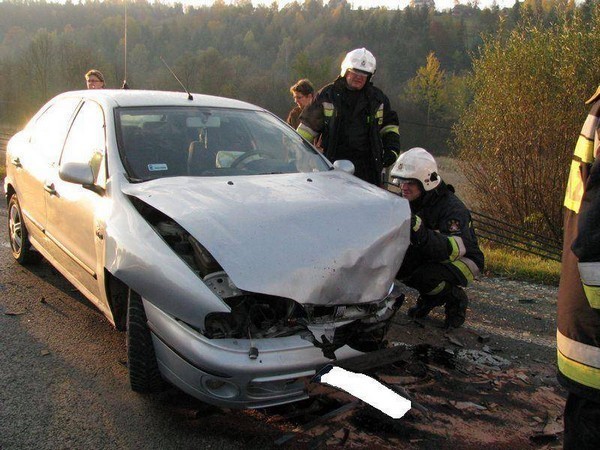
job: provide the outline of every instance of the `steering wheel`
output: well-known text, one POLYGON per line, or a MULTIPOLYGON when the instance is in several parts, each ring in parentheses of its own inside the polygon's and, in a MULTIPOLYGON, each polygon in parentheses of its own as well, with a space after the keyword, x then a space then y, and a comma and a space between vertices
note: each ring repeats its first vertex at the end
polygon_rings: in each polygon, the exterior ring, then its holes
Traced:
POLYGON ((235 168, 239 166, 242 162, 254 156, 258 156, 262 157, 260 159, 270 159, 274 158, 270 155, 261 152, 256 150, 252 151, 250 151, 243 154, 239 156, 234 160, 233 161, 230 166, 231 168, 235 168))

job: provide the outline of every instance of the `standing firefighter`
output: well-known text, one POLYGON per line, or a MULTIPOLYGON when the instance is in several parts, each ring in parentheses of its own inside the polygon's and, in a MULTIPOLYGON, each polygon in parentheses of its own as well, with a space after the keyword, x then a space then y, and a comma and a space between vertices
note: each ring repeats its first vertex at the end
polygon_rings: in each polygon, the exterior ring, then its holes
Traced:
POLYGON ((484 256, 479 248, 468 209, 454 193, 454 189, 443 182, 438 174, 437 165, 432 155, 422 148, 414 148, 402 154, 392 168, 390 175, 394 183, 401 187, 402 196, 409 201, 412 216, 410 238, 411 243, 398 273, 397 278, 409 286, 418 290, 420 294, 416 304, 408 310, 408 315, 417 318, 426 317, 434 307, 445 305, 445 327, 450 328, 458 328, 465 322, 468 299, 464 289, 484 267, 484 256))
POLYGON ((389 98, 370 82, 376 70, 376 59, 365 47, 348 53, 342 63, 340 75, 334 82, 322 88, 312 103, 304 109, 300 116, 300 124, 297 130, 305 138, 311 142, 316 142, 330 161, 346 159, 354 163, 356 176, 378 186, 382 184, 382 169, 393 164, 399 152, 399 131, 397 114, 391 109, 389 98))
POLYGON ((557 337, 558 379, 569 392, 564 413, 564 449, 600 449, 600 157, 600 87, 586 103, 593 106, 584 124, 574 152, 564 203, 565 212, 563 254, 558 299, 557 337))

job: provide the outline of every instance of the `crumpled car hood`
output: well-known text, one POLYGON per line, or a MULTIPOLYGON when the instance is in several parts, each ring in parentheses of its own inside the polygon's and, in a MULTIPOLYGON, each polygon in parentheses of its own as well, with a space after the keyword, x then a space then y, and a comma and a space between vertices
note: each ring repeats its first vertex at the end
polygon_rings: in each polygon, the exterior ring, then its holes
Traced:
POLYGON ((137 197, 172 218, 203 245, 221 265, 238 288, 248 291, 290 298, 304 304, 332 305, 368 302, 384 298, 388 292, 409 244, 410 211, 407 202, 399 197, 342 172, 331 171, 311 174, 283 174, 262 176, 224 177, 180 177, 160 179, 123 187, 123 193, 137 197))

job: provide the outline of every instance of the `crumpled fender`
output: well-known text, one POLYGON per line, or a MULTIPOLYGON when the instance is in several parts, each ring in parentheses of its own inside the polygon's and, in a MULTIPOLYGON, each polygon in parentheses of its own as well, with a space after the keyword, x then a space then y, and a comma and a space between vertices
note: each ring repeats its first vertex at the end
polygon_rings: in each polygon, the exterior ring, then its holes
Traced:
MULTIPOLYGON (((107 212, 105 230, 105 266, 108 271, 142 296, 165 312, 203 330, 205 316, 211 312, 229 312, 230 308, 210 290, 190 268, 165 242, 153 229, 125 197, 118 203, 119 207, 107 212)), ((113 195, 123 195, 121 192, 113 195)))

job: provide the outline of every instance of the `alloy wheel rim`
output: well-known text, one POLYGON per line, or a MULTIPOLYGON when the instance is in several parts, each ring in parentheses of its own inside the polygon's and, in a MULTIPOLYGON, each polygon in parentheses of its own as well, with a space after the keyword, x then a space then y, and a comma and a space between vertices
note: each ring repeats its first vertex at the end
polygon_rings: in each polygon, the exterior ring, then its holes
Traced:
POLYGON ((15 253, 19 253, 22 247, 22 223, 20 215, 18 209, 13 205, 11 208, 9 216, 9 229, 11 245, 15 253))

